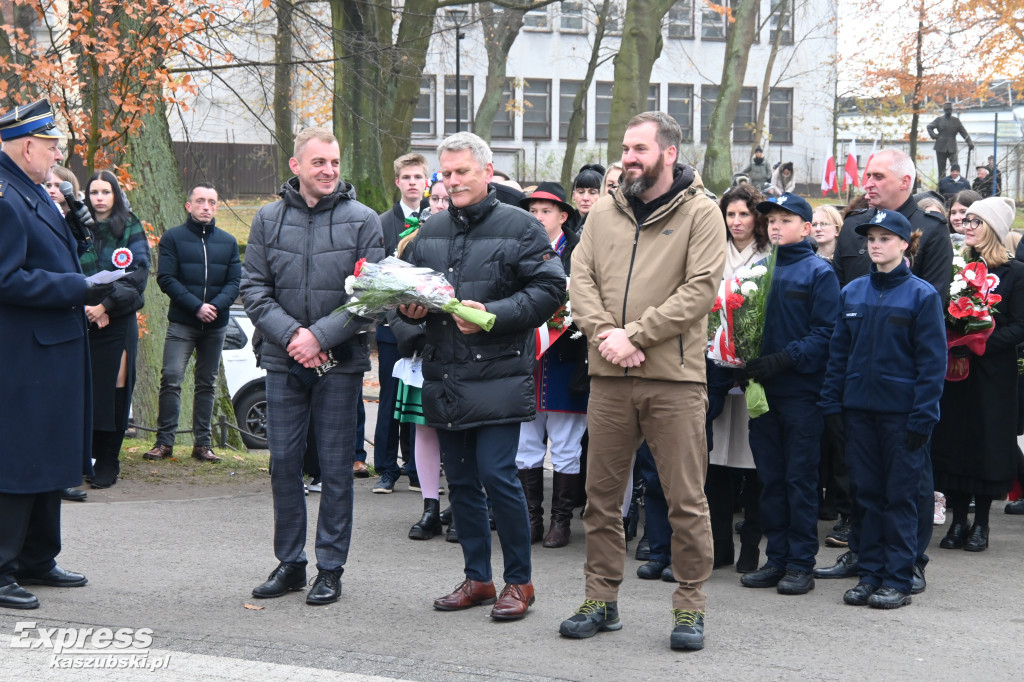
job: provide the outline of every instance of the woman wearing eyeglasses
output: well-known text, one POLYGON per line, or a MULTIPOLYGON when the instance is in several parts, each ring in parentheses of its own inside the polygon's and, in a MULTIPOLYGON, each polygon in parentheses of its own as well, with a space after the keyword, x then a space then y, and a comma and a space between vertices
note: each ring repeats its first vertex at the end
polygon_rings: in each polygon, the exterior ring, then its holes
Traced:
MULTIPOLYGON (((940 420, 932 435, 932 453, 936 488, 944 492, 954 515, 949 530, 940 543, 941 548, 981 552, 989 546, 989 513, 992 501, 1006 496, 1016 475, 1018 457, 1017 444, 1018 405, 1016 346, 1024 341, 1024 263, 1015 260, 1003 244, 1015 216, 1014 201, 1003 197, 993 197, 973 202, 963 219, 965 247, 961 253, 967 262, 983 261, 998 281, 992 292, 1002 297, 992 315, 995 325, 981 355, 966 351, 970 371, 965 380, 946 381, 940 404, 940 420), (972 524, 967 524, 971 495, 975 498, 975 516, 972 524)), ((953 351, 954 357, 963 357, 959 347, 953 351)))
POLYGON ((842 218, 839 212, 832 206, 824 205, 815 209, 812 218, 812 236, 817 246, 816 254, 825 260, 832 261, 839 233, 842 226, 842 218))

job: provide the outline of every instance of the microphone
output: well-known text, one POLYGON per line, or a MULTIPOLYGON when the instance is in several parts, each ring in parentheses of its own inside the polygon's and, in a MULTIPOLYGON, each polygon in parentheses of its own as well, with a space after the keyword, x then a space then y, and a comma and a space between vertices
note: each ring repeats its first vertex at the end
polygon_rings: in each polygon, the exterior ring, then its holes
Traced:
POLYGON ((81 242, 89 242, 92 236, 91 229, 95 224, 92 216, 86 205, 75 197, 72 184, 68 181, 62 181, 58 188, 69 208, 69 212, 65 217, 76 239, 81 242))

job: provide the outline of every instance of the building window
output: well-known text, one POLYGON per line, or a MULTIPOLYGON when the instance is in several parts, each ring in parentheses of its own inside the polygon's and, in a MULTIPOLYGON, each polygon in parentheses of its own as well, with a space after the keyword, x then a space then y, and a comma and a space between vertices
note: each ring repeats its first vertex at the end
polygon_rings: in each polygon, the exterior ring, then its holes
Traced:
MULTIPOLYGON (((724 41, 726 37, 727 18, 727 14, 721 11, 717 11, 709 5, 705 5, 702 9, 701 15, 701 36, 702 40, 724 41)), ((721 4, 716 6, 723 7, 728 7, 728 0, 722 0, 721 4)))
MULTIPOLYGON (((573 113, 573 106, 576 95, 584 82, 573 80, 560 80, 559 123, 559 140, 567 140, 570 119, 573 113)), ((586 97, 584 96, 582 104, 583 124, 578 140, 583 141, 587 139, 586 134, 587 123, 586 114, 586 97)))
POLYGON ((548 10, 549 6, 544 7, 526 12, 523 19, 523 28, 527 30, 544 31, 550 31, 550 26, 548 10))
POLYGON ((669 10, 667 17, 667 33, 669 38, 691 39, 694 37, 693 14, 693 0, 677 0, 669 10))
POLYGON ((784 11, 786 15, 781 31, 782 31, 780 45, 794 45, 794 14, 791 0, 773 0, 769 22, 769 42, 774 44, 776 33, 779 28, 779 22, 780 16, 784 11))
POLYGON ((595 103, 595 139, 598 141, 608 141, 613 86, 613 82, 597 82, 596 86, 595 103))
MULTIPOLYGON (((605 34, 610 35, 617 36, 621 35, 623 18, 623 11, 621 3, 617 0, 611 0, 609 3, 609 8, 607 16, 603 18, 605 22, 605 34)), ((598 21, 603 19, 599 16, 598 21)))
POLYGON ((543 80, 535 79, 524 83, 523 90, 524 96, 523 139, 539 139, 546 140, 551 139, 551 80, 543 80))
POLYGON ((793 125, 793 88, 771 88, 769 102, 769 133, 771 141, 775 143, 793 143, 792 131, 793 125))
POLYGON ((743 87, 741 92, 733 124, 733 143, 752 143, 754 136, 754 128, 756 124, 757 108, 757 87, 743 87))
MULTIPOLYGON (((751 143, 753 139, 753 129, 756 119, 757 89, 752 87, 742 88, 732 130, 732 138, 734 143, 751 143)), ((708 142, 710 122, 717 102, 719 86, 705 85, 701 87, 701 142, 708 142)))
MULTIPOLYGON (((473 76, 460 76, 460 105, 461 131, 471 131, 474 112, 472 108, 473 98, 473 76)), ((445 112, 445 136, 456 133, 456 93, 454 76, 445 76, 444 108, 445 112)))
POLYGON ((563 0, 560 4, 560 31, 565 32, 579 33, 584 31, 583 2, 580 0, 563 0))
POLYGON ((668 93, 667 112, 681 128, 683 141, 692 143, 693 137, 693 86, 686 84, 668 84, 668 93))
POLYGON ((660 84, 649 84, 647 103, 646 102, 647 107, 646 111, 660 111, 660 84))
POLYGON ((424 75, 421 80, 420 93, 413 119, 411 132, 414 137, 436 137, 435 122, 435 77, 431 75, 424 75))
POLYGON ((492 124, 491 139, 514 139, 514 110, 515 100, 514 79, 508 79, 503 87, 492 124))

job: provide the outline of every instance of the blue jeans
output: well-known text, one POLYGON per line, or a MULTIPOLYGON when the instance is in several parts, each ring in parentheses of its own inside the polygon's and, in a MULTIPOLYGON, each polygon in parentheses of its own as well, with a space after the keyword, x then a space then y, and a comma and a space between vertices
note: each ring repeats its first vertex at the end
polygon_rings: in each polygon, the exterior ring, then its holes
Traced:
POLYGON ((195 351, 194 395, 192 425, 195 445, 211 445, 211 423, 219 364, 227 327, 201 329, 180 323, 170 322, 166 331, 158 407, 158 431, 156 443, 173 447, 179 419, 181 386, 189 359, 195 351))
POLYGON ((453 516, 457 524, 459 541, 463 550, 467 579, 489 583, 492 579, 491 556, 491 533, 488 516, 488 501, 492 504, 496 527, 504 558, 504 581, 508 584, 525 584, 531 581, 531 560, 530 527, 526 501, 515 460, 518 448, 520 423, 484 426, 462 431, 437 430, 443 459, 453 516))
POLYGON ((668 519, 668 506, 651 450, 645 440, 637 452, 636 462, 645 485, 644 505, 645 511, 645 531, 650 547, 650 562, 671 563, 671 541, 672 529, 668 519))
POLYGON ((302 478, 303 459, 306 448, 309 419, 313 418, 322 482, 316 534, 317 570, 341 571, 346 562, 350 543, 353 502, 352 447, 355 432, 356 402, 362 380, 362 373, 330 373, 320 378, 309 390, 286 372, 270 371, 267 375, 267 432, 271 458, 270 466, 274 511, 274 548, 278 561, 302 565, 307 563, 305 551, 307 511, 302 478))

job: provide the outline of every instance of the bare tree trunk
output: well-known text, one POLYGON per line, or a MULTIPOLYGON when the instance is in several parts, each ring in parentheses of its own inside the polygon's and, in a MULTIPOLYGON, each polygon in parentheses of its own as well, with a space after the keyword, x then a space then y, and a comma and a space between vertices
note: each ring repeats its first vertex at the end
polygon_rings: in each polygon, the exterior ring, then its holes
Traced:
POLYGON ((573 112, 570 118, 567 131, 566 148, 562 166, 561 179, 562 184, 568 191, 571 186, 575 170, 575 155, 579 138, 585 122, 584 102, 593 80, 597 67, 601 63, 600 50, 605 32, 606 23, 605 18, 609 15, 610 0, 603 0, 601 7, 597 11, 597 20, 593 42, 592 49, 584 79, 573 100, 573 112))
POLYGON ((294 9, 291 0, 277 0, 277 29, 275 47, 274 87, 273 104, 276 150, 276 161, 278 180, 283 183, 292 175, 289 164, 294 145, 294 133, 291 103, 292 79, 292 67, 290 63, 293 58, 293 15, 294 9))
POLYGON ((474 118, 475 123, 474 132, 489 144, 491 143, 492 123, 502 103, 501 97, 507 77, 508 53, 522 29, 525 14, 524 10, 505 9, 495 13, 495 6, 488 2, 478 4, 484 38, 484 44, 488 60, 488 67, 483 96, 474 118))
POLYGON ((789 10, 791 2, 796 0, 780 0, 779 12, 775 37, 772 43, 763 78, 759 105, 751 149, 751 157, 756 147, 763 143, 767 127, 765 123, 769 108, 772 77, 774 65, 782 40, 783 28, 788 21, 790 14, 789 10))
POLYGON ((618 54, 614 57, 614 80, 607 146, 607 159, 618 159, 626 125, 631 118, 641 112, 647 97, 653 65, 660 55, 663 45, 661 26, 664 17, 673 4, 675 0, 627 0, 623 30, 618 54))
POLYGON ((732 3, 734 23, 728 27, 723 72, 717 101, 711 118, 702 178, 706 187, 719 194, 730 186, 732 171, 731 148, 731 133, 739 98, 743 85, 749 52, 754 37, 759 2, 755 0, 736 0, 732 3))
MULTIPOLYGON (((918 137, 920 121, 920 114, 922 103, 921 91, 924 79, 924 66, 922 56, 926 14, 924 0, 918 0, 918 15, 919 23, 916 35, 915 58, 915 76, 912 100, 912 113, 909 140, 909 155, 916 168, 917 162, 918 137)), ((917 192, 920 181, 919 174, 915 174, 915 179, 912 191, 917 192)))

